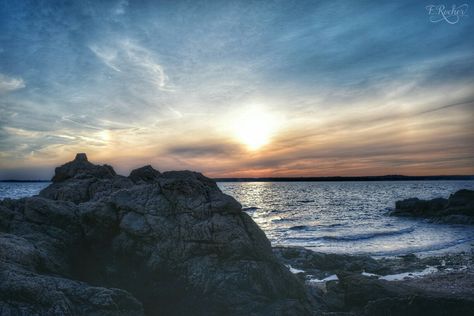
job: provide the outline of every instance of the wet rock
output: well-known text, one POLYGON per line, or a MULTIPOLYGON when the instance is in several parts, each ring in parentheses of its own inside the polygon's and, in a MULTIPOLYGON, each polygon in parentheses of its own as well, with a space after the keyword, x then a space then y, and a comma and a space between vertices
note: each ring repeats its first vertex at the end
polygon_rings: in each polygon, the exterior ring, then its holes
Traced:
POLYGON ((451 311, 456 311, 455 315, 468 315, 473 303, 472 277, 471 272, 458 272, 454 274, 437 273, 421 278, 411 278, 401 281, 386 281, 378 277, 383 276, 409 272, 421 271, 429 267, 437 266, 439 270, 462 271, 472 265, 473 255, 468 253, 448 254, 441 257, 424 257, 420 258, 413 254, 396 257, 374 259, 369 256, 319 253, 299 247, 274 247, 273 250, 278 259, 293 270, 298 272, 298 277, 305 281, 308 292, 317 303, 323 315, 390 315, 394 316, 411 315, 452 315, 451 311), (322 279, 337 273, 337 280, 322 282, 322 279))
POLYGON ((265 235, 234 199, 222 193, 214 182, 198 173, 187 171, 158 173, 148 167, 138 169, 128 178, 116 175, 111 167, 92 165, 84 155, 78 155, 75 160, 57 168, 53 183, 36 197, 0 201, 0 229, 2 244, 0 258, 9 258, 5 264, 2 260, 0 295, 0 314, 15 315, 23 311, 38 311, 39 315, 206 315, 308 315, 313 313, 314 309, 302 283, 277 260, 265 235))
POLYGON ((282 262, 295 268, 304 270, 307 274, 319 277, 324 277, 339 271, 363 272, 364 271, 374 273, 384 273, 387 269, 376 260, 368 256, 359 255, 331 254, 311 251, 302 247, 273 247, 273 251, 275 254, 282 262))
POLYGON ((405 214, 408 216, 434 216, 438 215, 447 207, 448 203, 448 199, 438 198, 429 201, 425 200, 421 200, 417 198, 412 198, 396 202, 396 209, 394 214, 400 215, 405 214))
POLYGON ((445 223, 468 224, 474 224, 474 191, 470 190, 460 190, 450 196, 449 199, 438 198, 430 200, 420 200, 416 198, 412 198, 396 202, 395 210, 390 215, 399 216, 407 216, 429 218, 436 222, 445 223))
POLYGON ((345 305, 350 307, 352 311, 356 312, 361 315, 391 315, 395 316, 416 315, 472 315, 472 311, 474 307, 474 301, 472 297, 458 297, 440 294, 435 292, 423 291, 400 283, 384 281, 355 274, 342 273, 338 274, 340 282, 340 286, 344 291, 345 305))
POLYGON ((369 316, 387 315, 400 316, 430 316, 463 315, 467 316, 472 315, 472 311, 474 310, 474 301, 468 299, 448 297, 444 297, 437 295, 421 295, 389 298, 385 298, 369 302, 364 309, 364 315, 369 316))
POLYGON ((474 217, 474 190, 468 190, 464 189, 456 192, 450 196, 448 200, 447 213, 454 215, 454 214, 474 217))

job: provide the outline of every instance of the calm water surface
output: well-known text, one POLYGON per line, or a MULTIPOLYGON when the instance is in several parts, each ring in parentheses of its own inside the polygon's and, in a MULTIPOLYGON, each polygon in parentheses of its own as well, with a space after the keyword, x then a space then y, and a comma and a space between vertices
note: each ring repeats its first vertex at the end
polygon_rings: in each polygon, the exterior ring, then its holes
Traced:
MULTIPOLYGON (((218 184, 222 191, 235 197, 265 232, 273 245, 295 245, 307 247, 319 251, 338 253, 365 253, 375 255, 399 255, 413 252, 423 254, 468 249, 474 242, 474 226, 434 224, 424 220, 392 217, 387 216, 387 212, 392 208, 397 200, 413 197, 428 199, 438 197, 447 197, 452 193, 463 188, 474 189, 474 181, 404 181, 390 182, 235 182, 218 184)), ((15 198, 34 195, 50 183, 0 183, 0 200, 6 197, 15 198)))
POLYGON ((428 199, 438 197, 447 197, 452 193, 463 188, 474 189, 474 181, 470 181, 434 181, 362 182, 274 182, 218 183, 224 192, 233 196, 246 208, 252 208, 247 211, 266 233, 272 244, 304 246, 318 251, 340 253, 366 253, 374 255, 396 255, 410 253, 428 253, 436 251, 450 251, 466 249, 474 243, 474 226, 434 224, 424 220, 392 217, 387 216, 387 212, 393 208, 397 200, 413 197, 428 199))

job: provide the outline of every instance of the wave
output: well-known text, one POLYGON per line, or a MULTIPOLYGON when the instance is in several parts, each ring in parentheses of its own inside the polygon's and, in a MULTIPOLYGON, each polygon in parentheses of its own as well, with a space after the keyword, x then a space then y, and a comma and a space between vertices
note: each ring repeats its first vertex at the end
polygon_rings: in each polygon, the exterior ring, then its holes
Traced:
MULTIPOLYGON (((415 229, 415 227, 409 227, 398 230, 387 231, 383 231, 368 233, 348 235, 334 236, 307 237, 293 236, 295 237, 287 237, 286 240, 296 241, 305 243, 309 242, 322 241, 322 240, 327 241, 354 241, 363 240, 380 237, 393 236, 405 234, 413 232, 415 229)), ((302 230, 306 228, 301 225, 293 226, 291 230, 302 230)))
POLYGON ((449 248, 460 245, 466 243, 474 241, 474 238, 462 238, 464 239, 459 239, 442 243, 432 245, 424 246, 417 246, 406 248, 389 251, 384 251, 374 252, 370 253, 374 256, 381 256, 379 257, 388 256, 396 256, 403 255, 411 253, 423 253, 441 250, 449 248))
MULTIPOLYGON (((335 223, 333 224, 320 224, 313 226, 301 225, 297 225, 287 228, 290 230, 315 230, 327 228, 338 227, 344 226, 347 224, 339 223, 335 223)), ((279 221, 292 221, 291 217, 290 219, 279 219, 279 221)))
POLYGON ((298 200, 295 202, 302 203, 312 203, 316 201, 314 200, 298 200))
POLYGON ((298 226, 293 226, 288 229, 290 230, 300 230, 307 229, 308 227, 304 225, 296 225, 298 226))
POLYGON ((355 234, 351 235, 331 236, 323 236, 318 239, 342 241, 353 241, 369 239, 380 237, 399 235, 409 233, 414 231, 416 227, 414 227, 403 228, 405 229, 386 231, 382 231, 367 233, 355 234))
POLYGON ((241 209, 244 211, 254 211, 260 209, 259 207, 246 207, 241 209))

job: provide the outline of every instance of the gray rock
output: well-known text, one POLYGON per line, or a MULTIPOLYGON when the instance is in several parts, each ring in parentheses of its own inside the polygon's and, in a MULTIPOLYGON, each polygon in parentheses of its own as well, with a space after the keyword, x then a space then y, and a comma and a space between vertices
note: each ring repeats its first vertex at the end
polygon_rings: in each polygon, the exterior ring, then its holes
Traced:
POLYGON ((378 261, 367 255, 356 255, 336 254, 316 252, 300 247, 273 247, 273 251, 279 260, 285 264, 298 269, 304 270, 306 274, 322 278, 340 271, 363 272, 363 271, 373 273, 382 274, 387 272, 387 267, 379 263, 378 261))
POLYGON ((72 161, 65 164, 55 169, 55 174, 52 179, 52 184, 40 192, 39 195, 49 199, 70 201, 76 203, 81 203, 93 200, 99 200, 107 196, 114 191, 123 188, 129 188, 134 184, 131 180, 125 177, 117 175, 112 167, 107 165, 99 166, 93 164, 88 161, 86 154, 77 154, 76 158, 72 161))
POLYGON ((474 191, 465 189, 456 192, 449 197, 449 199, 438 198, 430 200, 420 200, 416 198, 412 198, 396 202, 395 210, 390 215, 399 216, 405 216, 429 218, 436 222, 462 224, 474 224, 474 191))
POLYGON ((88 178, 92 177, 97 178, 113 178, 116 174, 112 167, 107 165, 99 166, 93 164, 89 162, 85 153, 78 153, 73 161, 67 163, 55 169, 55 174, 51 181, 56 182, 61 182, 71 178, 88 178))
POLYGON ((276 259, 266 236, 233 198, 222 193, 214 182, 198 173, 187 171, 158 173, 148 167, 138 169, 128 178, 116 175, 111 167, 92 165, 84 155, 78 155, 75 160, 56 169, 52 184, 41 192, 39 197, 0 201, 0 226, 4 248, 0 254, 0 258, 11 258, 2 267, 2 284, 0 288, 0 311, 7 315, 15 315, 35 310, 41 315, 141 315, 143 306, 145 315, 308 315, 314 313, 303 284, 276 259))
POLYGON ((49 251, 41 249, 28 239, 32 236, 19 237, 11 234, 0 233, 0 315, 116 315, 143 315, 143 305, 128 292, 118 289, 98 287, 53 274, 54 266, 46 261, 51 260, 49 251))
POLYGON ((381 315, 406 316, 407 315, 420 316, 424 315, 428 316, 439 315, 471 315, 474 308, 474 299, 471 297, 461 297, 449 296, 434 292, 421 291, 415 288, 401 284, 355 274, 345 273, 342 272, 337 275, 340 281, 340 286, 344 291, 345 304, 358 314, 370 316, 381 315))
POLYGON ((161 173, 153 168, 152 166, 148 165, 146 166, 132 170, 132 171, 129 176, 130 179, 135 183, 150 183, 155 181, 160 177, 161 173))

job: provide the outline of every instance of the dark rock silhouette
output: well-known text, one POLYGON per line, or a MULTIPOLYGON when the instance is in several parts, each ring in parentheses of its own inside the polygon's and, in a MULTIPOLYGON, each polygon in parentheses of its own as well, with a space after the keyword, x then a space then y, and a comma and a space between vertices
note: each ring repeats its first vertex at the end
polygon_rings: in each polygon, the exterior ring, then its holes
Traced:
POLYGON ((421 200, 417 198, 412 198, 396 202, 396 209, 390 214, 397 216, 406 216, 430 218, 438 222, 469 224, 474 224, 474 191, 465 189, 458 191, 450 196, 448 199, 440 198, 429 200, 421 200))
POLYGON ((344 297, 344 303, 351 308, 352 312, 368 316, 385 315, 402 315, 409 316, 428 315, 432 316, 437 315, 470 315, 474 309, 474 300, 469 297, 458 297, 432 292, 423 291, 409 286, 356 274, 344 272, 338 273, 339 283, 339 287, 343 289, 344 297))
POLYGON ((87 157, 85 153, 78 153, 73 161, 67 163, 55 169, 55 174, 51 181, 56 182, 61 182, 71 178, 78 178, 76 179, 93 177, 98 178, 113 178, 116 174, 112 167, 108 165, 97 166, 89 162, 87 157))
POLYGON ((152 166, 148 165, 137 169, 135 169, 130 173, 129 178, 135 183, 139 183, 141 182, 146 183, 150 183, 156 181, 160 175, 161 175, 159 171, 155 170, 152 166))
POLYGON ((311 308, 303 285, 274 256, 269 242, 265 235, 234 199, 222 193, 214 182, 198 173, 188 171, 166 172, 162 174, 148 166, 133 171, 129 177, 117 176, 112 167, 93 165, 84 154, 78 154, 75 160, 57 168, 51 185, 42 191, 38 196, 16 200, 6 199, 0 202, 0 315, 9 315, 143 315, 311 315, 311 308))

